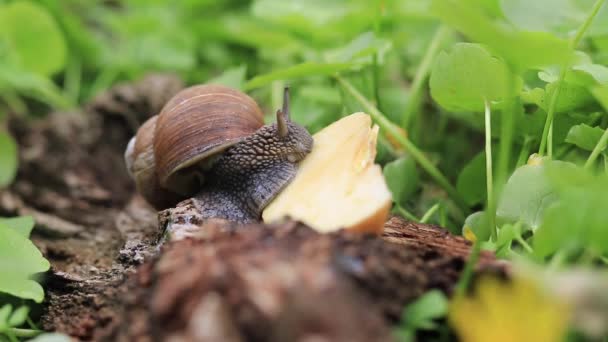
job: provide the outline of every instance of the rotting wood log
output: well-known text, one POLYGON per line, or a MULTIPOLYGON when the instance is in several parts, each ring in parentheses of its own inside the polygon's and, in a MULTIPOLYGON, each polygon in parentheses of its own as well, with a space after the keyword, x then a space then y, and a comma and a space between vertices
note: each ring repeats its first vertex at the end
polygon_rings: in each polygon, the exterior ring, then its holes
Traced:
MULTIPOLYGON (((300 223, 292 222, 279 225, 252 225, 240 226, 211 221, 202 223, 203 234, 197 239, 190 238, 167 243, 156 258, 142 266, 135 277, 130 279, 120 322, 113 330, 103 332, 100 337, 119 340, 149 340, 153 337, 173 341, 308 341, 316 338, 321 341, 382 341, 391 339, 390 328, 399 318, 403 307, 430 289, 438 289, 450 294, 459 277, 470 249, 470 243, 437 227, 409 222, 394 216, 387 223, 382 237, 352 233, 345 231, 322 235, 300 223)), ((487 253, 483 253, 477 271, 506 273, 506 266, 487 253)))

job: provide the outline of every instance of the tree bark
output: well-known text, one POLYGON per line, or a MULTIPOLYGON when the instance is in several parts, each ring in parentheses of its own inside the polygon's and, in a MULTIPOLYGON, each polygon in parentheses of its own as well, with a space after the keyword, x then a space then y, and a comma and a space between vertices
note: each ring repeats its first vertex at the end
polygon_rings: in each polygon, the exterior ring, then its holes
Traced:
MULTIPOLYGON (((11 119, 10 129, 21 147, 19 176, 10 189, 0 192, 0 215, 32 215, 37 220, 32 239, 52 263, 45 282, 46 295, 39 318, 43 329, 63 332, 83 340, 169 340, 244 341, 249 340, 288 341, 373 341, 391 339, 391 327, 399 320, 403 307, 430 289, 439 289, 449 295, 456 284, 470 251, 470 243, 438 227, 413 223, 394 216, 386 223, 383 236, 361 235, 344 231, 322 235, 297 222, 274 225, 252 225, 242 226, 210 220, 201 224, 202 237, 157 244, 160 233, 156 212, 136 195, 124 167, 123 152, 137 125, 159 110, 158 89, 166 96, 181 86, 173 79, 160 77, 114 88, 88 106, 89 113, 58 113, 38 122, 26 122, 20 118, 11 119)), ((490 253, 482 253, 476 271, 508 273, 508 265, 496 260, 490 253)))

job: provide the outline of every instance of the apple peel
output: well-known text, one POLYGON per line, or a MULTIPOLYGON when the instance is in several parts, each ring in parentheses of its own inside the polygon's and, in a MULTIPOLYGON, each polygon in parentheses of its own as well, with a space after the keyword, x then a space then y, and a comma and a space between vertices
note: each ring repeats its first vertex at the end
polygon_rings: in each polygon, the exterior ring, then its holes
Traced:
POLYGON ((373 125, 369 115, 359 112, 345 117, 324 128, 313 136, 314 141, 313 150, 301 163, 294 179, 266 208, 262 214, 264 222, 269 223, 289 218, 301 221, 318 231, 325 233, 345 228, 353 231, 381 233, 392 204, 391 195, 385 182, 383 174, 379 165, 374 164, 378 131, 378 126, 373 125))

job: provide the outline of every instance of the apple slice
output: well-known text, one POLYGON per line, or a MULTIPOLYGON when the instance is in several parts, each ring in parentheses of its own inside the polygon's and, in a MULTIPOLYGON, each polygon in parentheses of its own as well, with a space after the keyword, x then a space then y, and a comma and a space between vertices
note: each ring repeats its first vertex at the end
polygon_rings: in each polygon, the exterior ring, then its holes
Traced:
POLYGON ((345 228, 355 231, 381 233, 391 206, 391 195, 385 182, 380 166, 374 164, 378 131, 378 126, 373 126, 370 116, 364 113, 354 113, 328 126, 313 136, 314 142, 312 151, 301 163, 295 178, 266 208, 263 213, 263 219, 266 223, 279 221, 287 217, 301 221, 320 232, 329 232, 345 228))

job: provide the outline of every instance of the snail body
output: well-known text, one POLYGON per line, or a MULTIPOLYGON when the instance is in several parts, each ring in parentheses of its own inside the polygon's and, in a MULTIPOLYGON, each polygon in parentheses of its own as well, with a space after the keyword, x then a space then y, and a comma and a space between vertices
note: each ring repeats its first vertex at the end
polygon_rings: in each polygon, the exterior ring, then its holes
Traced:
POLYGON ((153 117, 140 128, 135 138, 130 142, 125 155, 127 166, 134 179, 138 190, 146 200, 158 209, 170 207, 182 200, 192 197, 193 205, 204 218, 221 218, 239 222, 260 221, 262 209, 295 177, 298 163, 311 151, 313 140, 307 130, 289 119, 288 89, 285 90, 283 109, 277 111, 277 122, 263 126, 263 114, 253 99, 237 90, 215 85, 202 85, 188 88, 175 95, 165 106, 158 116, 153 117))

